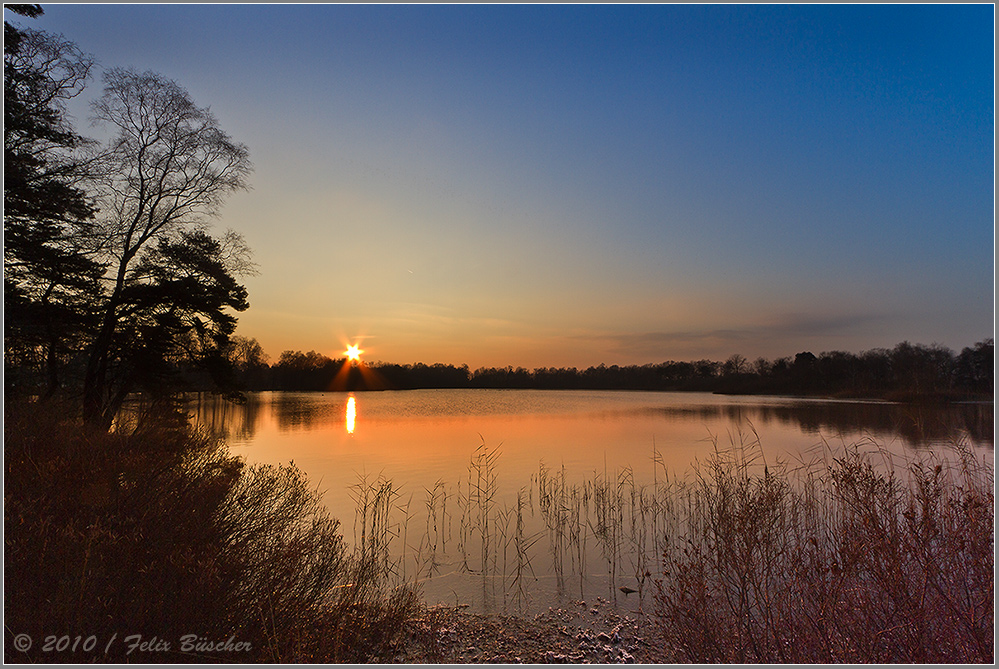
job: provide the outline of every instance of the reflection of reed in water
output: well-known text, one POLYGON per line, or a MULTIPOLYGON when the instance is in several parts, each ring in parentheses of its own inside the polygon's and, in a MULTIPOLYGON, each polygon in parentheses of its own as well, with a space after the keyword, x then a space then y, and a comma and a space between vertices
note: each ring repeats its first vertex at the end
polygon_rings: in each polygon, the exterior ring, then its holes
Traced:
MULTIPOLYGON (((530 553, 534 545, 542 536, 541 532, 528 536, 525 530, 525 512, 528 508, 528 490, 522 487, 518 492, 516 511, 516 525, 513 539, 516 556, 511 586, 514 590, 515 601, 520 611, 528 604, 528 571, 532 580, 537 581, 537 577, 532 567, 530 553)), ((505 562, 504 563, 504 573, 506 573, 505 562)))
POLYGON ((392 519, 392 513, 399 495, 399 491, 392 482, 380 476, 374 482, 369 482, 367 475, 361 474, 358 483, 350 487, 350 493, 355 505, 355 516, 353 528, 355 549, 363 560, 379 566, 383 574, 390 576, 401 574, 399 561, 393 559, 391 548, 393 541, 400 536, 400 524, 392 519))

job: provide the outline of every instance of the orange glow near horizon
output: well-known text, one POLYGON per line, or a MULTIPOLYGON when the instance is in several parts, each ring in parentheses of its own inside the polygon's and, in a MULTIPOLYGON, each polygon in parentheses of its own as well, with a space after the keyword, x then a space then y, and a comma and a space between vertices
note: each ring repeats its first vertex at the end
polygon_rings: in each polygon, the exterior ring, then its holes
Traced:
POLYGON ((353 362, 360 362, 360 355, 365 352, 360 349, 357 344, 352 344, 354 345, 349 345, 344 353, 346 355, 347 359, 353 362))

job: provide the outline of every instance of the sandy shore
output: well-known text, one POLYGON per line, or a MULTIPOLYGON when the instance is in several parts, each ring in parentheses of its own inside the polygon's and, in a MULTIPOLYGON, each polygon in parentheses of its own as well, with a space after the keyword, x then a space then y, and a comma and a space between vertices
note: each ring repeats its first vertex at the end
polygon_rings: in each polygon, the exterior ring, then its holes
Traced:
POLYGON ((591 601, 580 601, 570 608, 553 609, 530 618, 514 616, 472 614, 456 607, 437 607, 429 609, 416 621, 406 639, 397 649, 392 661, 402 663, 529 663, 668 663, 665 646, 657 637, 653 620, 647 615, 623 612, 613 607, 604 599, 591 601))

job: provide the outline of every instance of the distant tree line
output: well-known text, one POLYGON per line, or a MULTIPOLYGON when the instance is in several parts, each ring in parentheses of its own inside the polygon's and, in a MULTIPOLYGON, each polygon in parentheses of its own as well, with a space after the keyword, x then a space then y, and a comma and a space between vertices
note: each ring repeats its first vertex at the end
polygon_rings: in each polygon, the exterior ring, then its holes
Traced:
POLYGON ((467 365, 431 364, 353 364, 344 359, 334 359, 316 352, 284 351, 276 363, 270 364, 257 341, 234 337, 239 355, 231 361, 237 372, 237 379, 247 390, 305 390, 458 388, 533 389, 603 389, 716 392, 738 394, 780 394, 843 397, 864 397, 900 400, 919 399, 963 399, 992 397, 994 390, 994 344, 991 338, 965 348, 958 354, 942 346, 901 343, 890 349, 872 349, 859 354, 837 351, 819 353, 803 352, 774 360, 759 358, 752 362, 740 355, 733 355, 724 362, 705 360, 624 366, 592 366, 585 369, 544 367, 530 370, 521 367, 481 368, 471 371, 467 365))

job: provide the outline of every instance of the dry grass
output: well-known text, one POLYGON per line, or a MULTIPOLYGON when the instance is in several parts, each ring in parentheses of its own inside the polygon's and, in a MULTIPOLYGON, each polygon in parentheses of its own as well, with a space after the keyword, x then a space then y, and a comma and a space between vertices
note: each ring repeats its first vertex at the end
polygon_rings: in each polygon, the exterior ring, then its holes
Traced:
POLYGON ((929 662, 993 662, 994 471, 976 460, 967 449, 955 448, 956 458, 912 462, 904 475, 883 464, 884 450, 865 451, 857 444, 826 464, 787 468, 780 465, 762 466, 744 449, 720 452, 699 469, 687 489, 680 533, 668 537, 663 554, 663 575, 656 583, 656 599, 664 633, 678 661, 758 663, 929 662))

